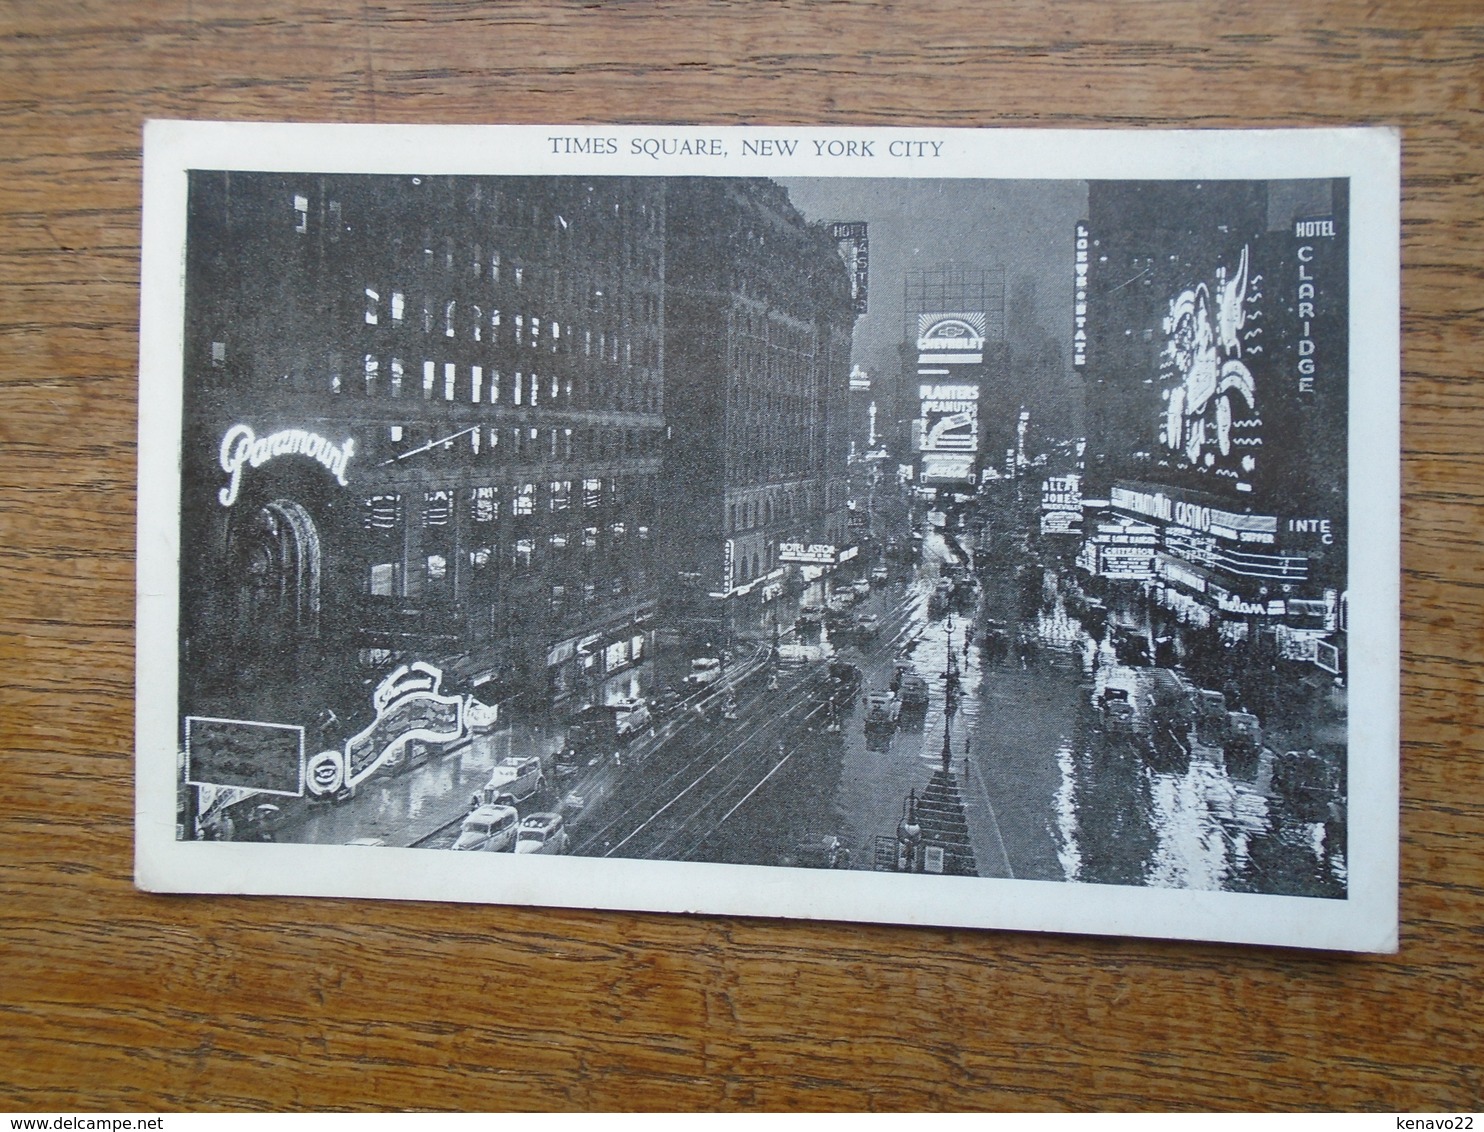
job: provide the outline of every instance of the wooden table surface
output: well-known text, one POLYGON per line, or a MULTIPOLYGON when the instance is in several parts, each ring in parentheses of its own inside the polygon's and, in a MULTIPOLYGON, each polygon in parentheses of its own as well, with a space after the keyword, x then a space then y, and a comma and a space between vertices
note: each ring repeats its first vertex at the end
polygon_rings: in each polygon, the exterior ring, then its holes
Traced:
POLYGON ((1484 11, 1478 2, 1372 4, 1281 0, 978 4, 889 2, 335 3, 8 0, 0 5, 0 632, 4 818, 0 833, 0 1108, 47 1111, 372 1108, 781 1109, 1478 1109, 1484 1096, 1481 655, 1484 416, 1480 315, 1484 265, 1484 11), (1404 130, 1404 722, 1401 952, 1382 957, 1043 935, 359 901, 151 897, 132 887, 133 557, 141 123, 149 117, 425 122, 665 122, 1069 126, 1395 124, 1404 130))

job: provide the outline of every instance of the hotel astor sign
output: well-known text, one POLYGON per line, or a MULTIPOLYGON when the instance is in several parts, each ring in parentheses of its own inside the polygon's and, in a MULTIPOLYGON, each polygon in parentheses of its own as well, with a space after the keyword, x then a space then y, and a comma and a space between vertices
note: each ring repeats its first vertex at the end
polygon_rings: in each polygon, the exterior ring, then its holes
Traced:
POLYGON ((348 486, 346 475, 347 467, 354 452, 354 439, 348 438, 338 446, 319 434, 300 429, 283 430, 259 438, 251 426, 239 423, 228 429, 221 442, 219 457, 221 469, 230 477, 228 485, 219 491, 218 498, 223 507, 233 507, 239 493, 243 467, 249 465, 255 469, 279 456, 302 455, 320 463, 332 474, 341 486, 348 486))
POLYGON ((835 564, 837 549, 834 544, 804 544, 800 542, 780 542, 778 550, 778 561, 783 562, 829 565, 835 564))

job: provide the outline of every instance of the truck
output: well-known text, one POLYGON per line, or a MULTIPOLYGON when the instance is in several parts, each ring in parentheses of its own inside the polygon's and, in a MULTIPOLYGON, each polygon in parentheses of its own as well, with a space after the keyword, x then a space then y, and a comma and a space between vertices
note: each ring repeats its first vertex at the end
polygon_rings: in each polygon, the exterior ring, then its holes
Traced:
POLYGON ((567 726, 565 745, 557 760, 557 777, 567 778, 576 773, 579 767, 610 759, 621 762, 625 751, 637 740, 653 733, 653 718, 645 699, 635 697, 620 699, 607 704, 585 706, 567 726))

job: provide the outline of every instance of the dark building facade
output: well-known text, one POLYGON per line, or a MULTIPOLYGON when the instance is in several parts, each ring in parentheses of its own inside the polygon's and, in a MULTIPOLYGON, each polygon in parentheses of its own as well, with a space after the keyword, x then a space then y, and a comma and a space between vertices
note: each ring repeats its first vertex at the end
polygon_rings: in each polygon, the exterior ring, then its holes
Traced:
POLYGON ((1348 313, 1348 182, 1328 181, 1091 183, 1088 218, 1075 232, 1078 292, 1072 357, 1085 382, 1088 431, 1084 495, 1106 505, 1081 560, 1092 573, 1155 582, 1167 603, 1198 623, 1271 632, 1284 648, 1313 657, 1316 640, 1331 646, 1316 663, 1331 664, 1345 586, 1347 523, 1348 313))
POLYGON ((848 390, 855 305, 849 275, 828 225, 811 226, 793 209, 783 188, 763 180, 684 179, 670 181, 667 200, 665 323, 665 406, 669 434, 663 490, 669 567, 681 590, 683 619, 707 624, 723 634, 761 632, 779 623, 782 594, 793 590, 804 572, 837 565, 852 552, 847 518, 848 390))
POLYGON ((197 172, 191 177, 188 239, 182 523, 182 700, 186 713, 230 715, 247 708, 293 724, 362 712, 378 674, 413 659, 433 663, 490 702, 520 693, 545 702, 616 695, 650 655, 655 588, 656 509, 664 432, 665 191, 659 180, 288 175, 197 172))

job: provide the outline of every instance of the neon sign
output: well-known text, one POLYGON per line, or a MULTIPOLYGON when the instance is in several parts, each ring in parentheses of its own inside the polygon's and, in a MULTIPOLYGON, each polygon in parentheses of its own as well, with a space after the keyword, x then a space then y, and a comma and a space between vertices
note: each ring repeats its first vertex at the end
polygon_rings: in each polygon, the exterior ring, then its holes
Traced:
POLYGON ((299 429, 284 430, 258 438, 250 425, 236 424, 225 432, 220 446, 219 461, 222 471, 230 477, 228 485, 219 491, 219 501, 223 507, 232 507, 237 498, 244 466, 249 465, 255 469, 279 456, 302 455, 322 464, 336 479, 341 486, 348 486, 346 470, 354 451, 354 439, 348 438, 338 446, 319 434, 299 429))
POLYGON ((1249 248, 1244 244, 1235 270, 1218 267, 1214 292, 1203 281, 1172 299, 1162 327, 1167 339, 1161 358, 1162 397, 1165 403, 1160 439, 1167 449, 1201 471, 1235 480, 1239 489, 1249 490, 1263 438, 1257 433, 1262 422, 1256 415, 1256 385, 1248 361, 1263 353, 1260 309, 1262 274, 1251 273, 1249 248))
POLYGON ((443 671, 423 661, 399 666, 378 685, 371 698, 377 715, 371 724, 345 742, 343 749, 320 751, 307 765, 307 787, 312 794, 323 796, 354 788, 403 751, 414 740, 448 744, 463 738, 471 726, 487 726, 493 723, 494 710, 467 697, 441 694, 443 671))

